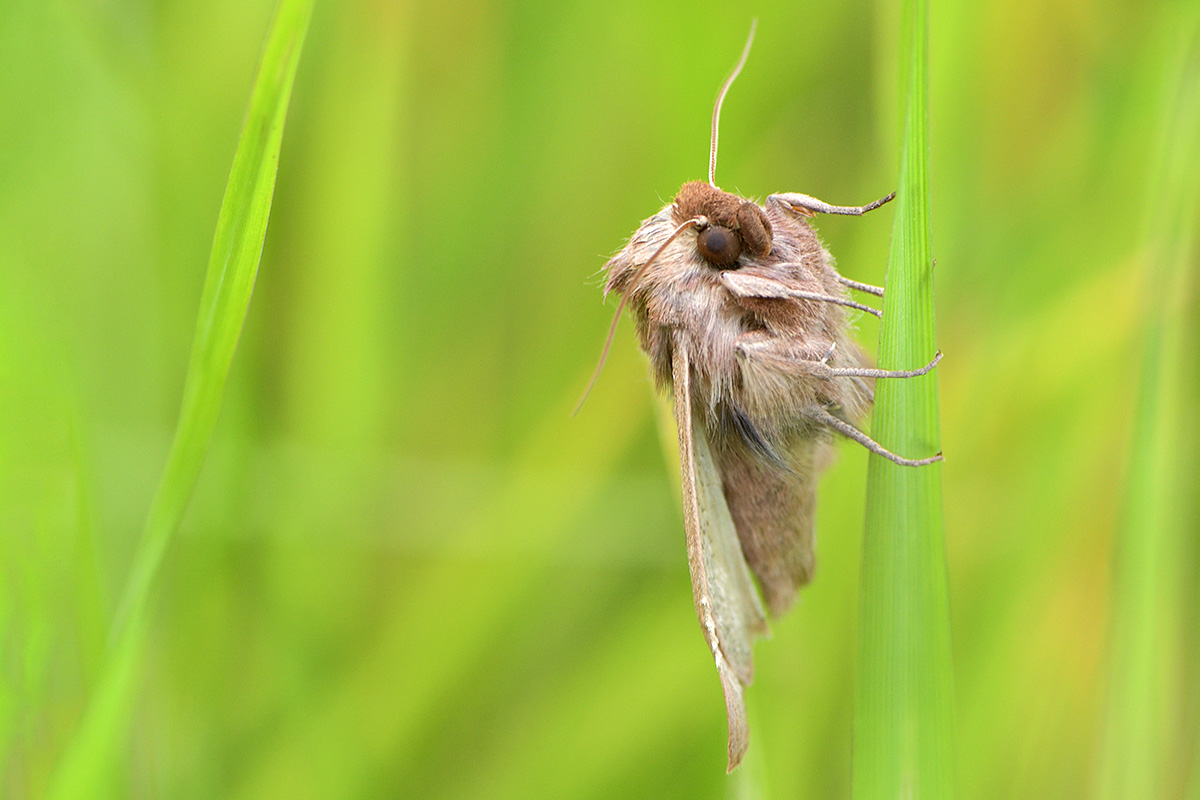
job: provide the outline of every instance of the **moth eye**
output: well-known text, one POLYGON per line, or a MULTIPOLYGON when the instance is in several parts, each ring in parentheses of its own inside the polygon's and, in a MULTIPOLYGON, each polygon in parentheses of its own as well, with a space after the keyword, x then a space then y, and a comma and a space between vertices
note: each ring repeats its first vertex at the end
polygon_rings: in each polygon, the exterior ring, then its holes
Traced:
POLYGON ((728 267, 735 263, 740 255, 742 247, 741 240, 735 232, 722 226, 710 225, 701 232, 698 237, 698 248, 701 255, 712 264, 719 267, 728 267))

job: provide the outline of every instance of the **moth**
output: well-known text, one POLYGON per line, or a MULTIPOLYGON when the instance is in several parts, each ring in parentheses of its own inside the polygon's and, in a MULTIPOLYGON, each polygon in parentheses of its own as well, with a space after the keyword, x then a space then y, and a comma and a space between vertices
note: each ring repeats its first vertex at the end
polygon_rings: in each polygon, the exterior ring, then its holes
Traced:
POLYGON ((814 517, 817 476, 833 459, 832 435, 840 433, 899 465, 922 466, 941 460, 941 454, 911 460, 889 452, 854 425, 870 411, 875 379, 913 377, 927 373, 940 361, 940 352, 926 365, 910 372, 875 369, 849 335, 847 308, 882 316, 881 312, 850 299, 847 288, 882 297, 883 289, 843 278, 807 220, 817 214, 862 215, 892 200, 894 193, 863 207, 836 206, 800 193, 771 194, 764 205, 724 191, 714 183, 722 100, 747 60, 754 33, 754 25, 740 59, 718 93, 712 117, 708 182, 686 182, 668 205, 642 223, 621 250, 605 264, 605 296, 615 292, 621 299, 590 391, 604 361, 623 308, 629 307, 658 387, 671 389, 678 432, 687 551, 695 608, 722 684, 728 719, 728 771, 738 766, 749 744, 743 690, 753 680, 752 640, 768 633, 767 617, 785 613, 814 571, 814 517))

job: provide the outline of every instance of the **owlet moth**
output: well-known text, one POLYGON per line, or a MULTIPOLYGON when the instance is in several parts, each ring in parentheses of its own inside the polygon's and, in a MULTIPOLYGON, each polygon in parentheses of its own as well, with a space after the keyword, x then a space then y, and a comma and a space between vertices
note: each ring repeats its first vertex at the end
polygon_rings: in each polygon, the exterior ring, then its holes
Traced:
POLYGON ((783 615, 814 571, 814 517, 817 477, 832 459, 835 432, 898 464, 916 467, 939 461, 942 454, 911 460, 889 452, 853 425, 869 412, 876 378, 907 378, 927 373, 940 361, 940 351, 924 368, 908 371, 876 370, 850 336, 846 308, 881 316, 881 312, 850 299, 847 288, 881 297, 883 289, 843 278, 807 220, 817 214, 862 215, 894 199, 894 193, 863 207, 836 206, 800 193, 773 194, 763 205, 717 188, 714 180, 722 100, 746 61, 754 35, 754 25, 737 65, 719 90, 712 117, 708 182, 685 182, 671 203, 640 224, 626 245, 605 264, 605 296, 616 292, 621 298, 601 359, 602 365, 622 310, 628 305, 659 389, 670 387, 678 434, 688 561, 696 611, 722 683, 728 719, 728 771, 738 766, 749 744, 743 690, 753 678, 752 642, 768 632, 767 617, 783 615))

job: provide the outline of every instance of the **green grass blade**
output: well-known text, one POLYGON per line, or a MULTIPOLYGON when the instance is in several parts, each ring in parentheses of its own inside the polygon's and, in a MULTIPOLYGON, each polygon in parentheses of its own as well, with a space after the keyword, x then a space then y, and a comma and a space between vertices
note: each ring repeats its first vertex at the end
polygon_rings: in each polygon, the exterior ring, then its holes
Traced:
POLYGON ((1195 533, 1187 517, 1185 497, 1196 479, 1186 474, 1193 442, 1181 446, 1180 437, 1188 428, 1188 415, 1195 402, 1188 384, 1195 357, 1196 219, 1200 177, 1200 15, 1194 7, 1172 16, 1166 29, 1178 46, 1162 48, 1172 56, 1163 97, 1166 112, 1157 162, 1149 178, 1142 258, 1144 266, 1143 331, 1132 448, 1126 481, 1125 509, 1115 548, 1108 694, 1097 797, 1109 799, 1170 796, 1174 790, 1169 776, 1185 773, 1178 762, 1189 743, 1179 740, 1180 715, 1192 695, 1184 679, 1185 662, 1182 647, 1190 599, 1183 571, 1195 533))
MULTIPOLYGON (((942 511, 940 464, 916 468, 899 466, 873 454, 869 459, 862 571, 858 672, 856 678, 853 754, 853 793, 855 798, 946 797, 952 795, 952 672, 949 632, 949 610, 942 511)), ((936 351, 930 230, 927 45, 927 5, 925 0, 905 0, 902 46, 903 143, 879 349, 879 365, 889 369, 911 369, 927 363, 936 351)), ((877 381, 872 434, 885 448, 909 458, 927 457, 940 450, 936 371, 922 377, 877 381)))
POLYGON ((215 427, 226 381, 253 290, 271 206, 286 111, 314 0, 281 0, 269 30, 217 222, 184 389, 180 415, 169 457, 149 512, 113 630, 109 652, 82 720, 55 774, 51 795, 57 797, 94 796, 109 786, 132 707, 133 688, 146 635, 152 590, 164 553, 189 501, 215 427))

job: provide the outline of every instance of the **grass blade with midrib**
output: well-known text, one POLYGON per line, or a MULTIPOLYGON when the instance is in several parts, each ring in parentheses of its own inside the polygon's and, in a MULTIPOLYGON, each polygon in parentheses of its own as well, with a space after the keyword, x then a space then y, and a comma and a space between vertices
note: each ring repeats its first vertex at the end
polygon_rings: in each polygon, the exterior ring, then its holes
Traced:
MULTIPOLYGON (((855 693, 853 757, 853 795, 860 800, 903 797, 940 798, 952 795, 952 674, 940 466, 902 467, 874 454, 869 459, 860 600, 859 655, 855 693)), ((927 44, 927 0, 905 0, 901 46, 903 117, 901 162, 879 347, 879 367, 910 370, 929 362, 936 352, 930 231, 927 44)), ((911 459, 929 456, 940 450, 936 371, 918 378, 878 380, 871 435, 886 448, 911 459)))
POLYGON ((224 388, 251 297, 262 250, 273 195, 283 129, 293 83, 314 0, 281 0, 272 22, 256 76, 217 223, 184 388, 180 414, 171 449, 138 546, 113 629, 107 656, 82 718, 55 773, 51 793, 55 797, 101 796, 109 790, 126 736, 141 656, 146 641, 152 591, 166 548, 183 515, 197 479, 216 424, 224 388))

